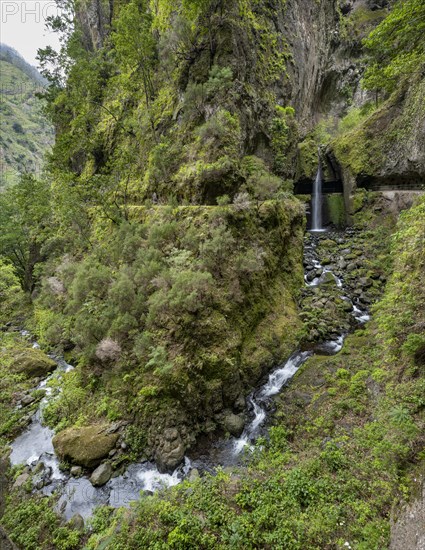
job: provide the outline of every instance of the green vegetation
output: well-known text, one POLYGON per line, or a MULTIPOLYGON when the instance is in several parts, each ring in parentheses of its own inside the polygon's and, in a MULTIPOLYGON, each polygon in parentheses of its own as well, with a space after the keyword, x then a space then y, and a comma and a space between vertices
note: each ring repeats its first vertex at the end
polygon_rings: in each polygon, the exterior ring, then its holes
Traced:
POLYGON ((381 24, 374 29, 364 43, 370 55, 369 61, 364 80, 365 88, 376 90, 394 91, 399 85, 401 80, 405 81, 421 73, 425 59, 425 46, 423 36, 425 29, 425 6, 422 0, 397 1, 394 8, 381 24))
MULTIPOLYGON (((425 82, 419 68, 423 62, 423 1, 397 2, 392 10, 357 8, 339 21, 333 4, 313 2, 319 28, 341 55, 362 55, 362 39, 376 26, 364 43, 368 57, 356 58, 356 71, 347 70, 334 102, 320 87, 331 74, 307 82, 317 87, 310 106, 293 108, 300 96, 296 78, 299 59, 289 27, 306 22, 285 0, 228 2, 201 0, 128 0, 76 3, 77 17, 69 0, 57 0, 61 15, 49 18, 49 26, 63 35, 59 53, 47 48, 38 53, 49 87, 43 92, 57 137, 44 174, 22 174, 0 192, 0 412, 1 482, 8 443, 26 426, 44 392, 34 389, 54 364, 18 332, 24 326, 34 334, 43 349, 64 354, 76 369, 49 382, 53 397, 43 410, 44 421, 58 432, 54 440, 60 457, 91 468, 105 457, 115 474, 132 461, 150 459, 170 472, 201 437, 228 436, 230 416, 244 422, 244 398, 263 376, 298 346, 350 329, 348 305, 334 291, 312 288, 302 294, 305 208, 292 194, 294 181, 314 178, 320 145, 329 179, 342 170, 346 202, 360 178, 420 178, 423 170, 421 124, 424 118, 425 82), (364 87, 380 93, 361 105, 355 91, 365 63, 364 87), (99 425, 110 431, 100 449, 95 442, 99 425), (85 455, 88 445, 96 451, 94 458, 85 455)), ((359 190, 350 200, 355 230, 347 240, 321 240, 322 265, 338 262, 354 295, 374 301, 372 322, 347 337, 344 347, 336 356, 311 356, 276 402, 276 413, 268 437, 260 440, 243 468, 222 470, 140 499, 130 510, 99 508, 86 527, 62 522, 54 510, 58 498, 32 494, 29 467, 7 471, 11 487, 1 522, 15 543, 28 550, 175 549, 328 549, 383 550, 389 546, 390 509, 410 496, 412 471, 423 464, 425 338, 423 334, 424 198, 401 216, 395 231, 395 218, 379 195, 359 190), (354 283, 363 279, 368 293, 354 283), (23 471, 26 482, 15 484, 23 471)), ((7 162, 31 171, 49 135, 36 114, 25 120, 13 92, 5 95, 7 162)), ((22 82, 29 85, 33 74, 21 61, 2 57, 8 90, 22 82)), ((336 225, 344 225, 343 197, 328 196, 330 215, 336 225)), ((35 106, 33 88, 25 96, 25 114, 35 106)))
POLYGON ((16 494, 10 503, 10 506, 3 517, 2 522, 8 530, 15 543, 26 550, 76 550, 80 548, 81 535, 77 530, 73 529, 69 526, 63 526, 58 515, 54 512, 48 499, 40 497, 30 498, 23 501, 16 494))
MULTIPOLYGON (((421 277, 424 267, 423 253, 425 201, 423 198, 416 207, 402 215, 392 242, 392 273, 383 298, 374 308, 374 321, 348 338, 342 352, 333 357, 314 357, 307 362, 278 400, 278 410, 269 440, 260 441, 247 469, 208 476, 141 500, 132 512, 100 508, 91 522, 91 532, 79 543, 87 549, 192 548, 342 548, 348 543, 352 548, 368 550, 387 548, 389 537, 389 516, 395 500, 407 498, 409 494, 411 465, 424 460, 421 442, 424 426, 424 391, 422 315, 425 298, 421 277), (402 301, 399 296, 407 292, 407 299, 402 301)), ((19 528, 15 527, 19 511, 9 507, 6 517, 13 529, 23 531, 35 515, 20 516, 19 528)), ((371 250, 386 243, 370 239, 367 247, 371 250)), ((359 225, 365 223, 365 211, 358 220, 359 225)), ((35 507, 32 498, 25 507, 35 507)))
POLYGON ((43 157, 53 143, 53 130, 43 113, 43 104, 36 95, 44 90, 45 82, 33 67, 29 66, 16 52, 7 46, 1 45, 0 50, 1 93, 0 108, 1 127, 0 132, 0 191, 9 184, 18 182, 20 172, 40 173, 42 169, 43 157))
MULTIPOLYGON (((129 203, 140 203, 155 196, 161 203, 176 199, 180 202, 215 204, 217 197, 227 194, 233 199, 244 182, 242 163, 253 126, 258 127, 258 134, 270 135, 272 159, 267 158, 268 169, 273 168, 284 177, 290 172, 290 161, 286 158, 296 135, 293 109, 279 107, 271 86, 285 78, 285 65, 288 54, 286 44, 270 19, 273 9, 260 2, 250 0, 217 5, 209 2, 151 2, 132 0, 115 11, 111 35, 90 55, 82 48, 77 30, 57 57, 50 50, 40 52, 41 61, 52 86, 47 94, 51 118, 60 129, 50 165, 60 197, 70 194, 80 204, 101 206, 105 215, 116 221, 129 203), (245 67, 239 66, 230 52, 235 39, 249 53, 245 67), (58 76, 61 68, 69 69, 66 89, 58 76), (255 106, 260 98, 264 106, 257 116, 255 106), (242 119, 239 106, 241 102, 246 105, 242 119), (259 41, 259 48, 254 50, 248 45, 259 41), (56 62, 55 69, 48 71, 49 62, 56 62), (217 42, 222 53, 215 59, 217 42)), ((64 16, 60 21, 54 20, 53 27, 62 29, 68 25, 64 16)), ((276 10, 282 12, 285 2, 278 0, 276 10)))
POLYGON ((46 253, 43 247, 47 243, 48 235, 52 236, 52 227, 49 227, 49 223, 52 219, 50 205, 50 190, 47 182, 36 180, 32 175, 23 175, 18 183, 11 185, 0 194, 0 250, 3 257, 12 264, 19 279, 23 290, 30 293, 34 290, 37 279, 37 268, 39 263, 46 259, 46 253))
POLYGON ((297 201, 288 198, 284 203, 271 201, 238 209, 236 205, 219 207, 179 207, 133 208, 129 210, 130 221, 117 228, 110 224, 99 226, 92 250, 83 259, 66 257, 59 267, 54 262, 35 305, 35 329, 43 345, 55 348, 74 346, 73 356, 79 359, 79 369, 65 380, 61 395, 46 408, 45 419, 58 428, 90 422, 105 415, 110 421, 125 416, 134 419, 149 436, 149 450, 157 437, 157 425, 167 419, 178 424, 189 423, 193 429, 202 431, 205 420, 211 420, 218 407, 232 406, 234 400, 278 358, 287 355, 295 343, 295 332, 297 320, 294 298, 302 280, 301 261, 302 211, 297 201), (255 341, 256 363, 250 358, 240 360, 251 341, 255 341), (218 388, 225 392, 222 405, 211 401, 218 388), (203 423, 197 414, 198 403, 202 403, 203 423), (262 331, 267 331, 267 338, 261 343, 262 331), (181 410, 189 417, 182 421, 181 410), (261 324, 271 314, 266 327, 261 324))

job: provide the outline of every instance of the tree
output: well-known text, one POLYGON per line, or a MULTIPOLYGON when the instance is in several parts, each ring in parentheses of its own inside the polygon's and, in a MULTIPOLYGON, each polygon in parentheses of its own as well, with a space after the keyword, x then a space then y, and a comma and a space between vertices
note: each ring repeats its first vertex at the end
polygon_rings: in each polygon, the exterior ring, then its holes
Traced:
POLYGON ((154 91, 152 80, 156 54, 156 46, 154 37, 152 31, 152 25, 153 19, 146 0, 134 0, 127 5, 121 8, 119 17, 116 23, 116 29, 112 37, 118 61, 123 70, 133 79, 137 73, 141 75, 146 104, 148 106, 152 98, 154 91))
POLYGON ((23 302, 24 296, 14 269, 12 265, 7 263, 0 257, 0 321, 3 323, 9 321, 10 317, 23 302))
POLYGON ((365 73, 363 84, 365 88, 373 90, 384 90, 389 93, 395 89, 400 79, 425 71, 425 2, 421 0, 407 0, 398 2, 385 20, 373 30, 369 36, 364 42, 370 57, 370 63, 365 73))
POLYGON ((14 267, 23 289, 28 292, 32 292, 36 282, 34 274, 35 266, 43 260, 42 246, 47 240, 49 233, 50 203, 50 187, 45 181, 35 179, 32 175, 23 175, 19 183, 5 190, 0 196, 0 254, 9 260, 14 267))

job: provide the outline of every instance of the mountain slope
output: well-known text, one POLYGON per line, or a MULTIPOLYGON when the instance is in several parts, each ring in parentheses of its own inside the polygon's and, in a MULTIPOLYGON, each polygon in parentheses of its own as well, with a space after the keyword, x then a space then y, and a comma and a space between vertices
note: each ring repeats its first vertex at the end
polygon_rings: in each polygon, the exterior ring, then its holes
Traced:
POLYGON ((45 81, 35 68, 26 63, 14 50, 2 44, 0 48, 0 64, 1 86, 0 113, 1 122, 0 127, 0 188, 16 181, 19 173, 26 172, 39 173, 41 169, 43 156, 53 143, 53 128, 42 112, 43 105, 41 100, 36 97, 36 93, 44 89, 45 81))

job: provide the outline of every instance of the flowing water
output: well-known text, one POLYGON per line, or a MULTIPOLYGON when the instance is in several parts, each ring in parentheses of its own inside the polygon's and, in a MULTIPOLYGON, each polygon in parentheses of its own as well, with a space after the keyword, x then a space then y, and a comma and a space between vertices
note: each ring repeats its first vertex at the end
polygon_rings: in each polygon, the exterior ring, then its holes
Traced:
POLYGON ((311 231, 323 231, 322 222, 322 187, 323 179, 322 168, 319 155, 319 163, 318 168, 313 187, 312 200, 312 214, 311 231))
MULTIPOLYGON (((221 438, 213 442, 209 442, 203 453, 198 451, 190 460, 187 456, 184 463, 171 474, 161 474, 153 463, 147 462, 129 465, 124 473, 113 478, 104 487, 93 487, 88 477, 74 478, 61 470, 52 445, 53 431, 43 424, 43 409, 50 398, 55 400, 48 383, 54 379, 60 381, 73 367, 60 358, 53 357, 59 365, 55 372, 39 384, 38 389, 45 389, 46 393, 28 427, 12 444, 10 460, 13 465, 26 464, 33 468, 42 461, 44 469, 33 477, 34 489, 48 495, 56 491, 60 492, 57 508, 67 520, 77 513, 85 517, 90 516, 96 506, 103 504, 115 507, 128 506, 130 502, 139 499, 142 492, 153 492, 159 489, 175 485, 187 476, 193 468, 203 471, 214 472, 217 466, 232 466, 242 464, 245 457, 252 449, 259 436, 267 436, 267 422, 274 410, 273 397, 282 391, 295 374, 312 354, 332 355, 339 352, 343 345, 345 334, 341 334, 333 340, 315 345, 313 350, 298 350, 285 362, 272 371, 262 385, 253 391, 247 398, 248 421, 240 438, 221 438)), ((327 268, 323 268, 318 259, 312 259, 314 267, 322 273, 311 281, 306 280, 306 286, 318 286, 327 278, 332 277, 335 285, 341 289, 341 298, 352 302, 344 293, 344 282, 327 268)), ((353 304, 352 315, 358 324, 369 321, 369 314, 353 304)), ((305 247, 305 253, 316 255, 317 236, 305 247)), ((22 335, 29 337, 28 333, 22 335)), ((38 347, 34 341, 33 346, 38 347)))

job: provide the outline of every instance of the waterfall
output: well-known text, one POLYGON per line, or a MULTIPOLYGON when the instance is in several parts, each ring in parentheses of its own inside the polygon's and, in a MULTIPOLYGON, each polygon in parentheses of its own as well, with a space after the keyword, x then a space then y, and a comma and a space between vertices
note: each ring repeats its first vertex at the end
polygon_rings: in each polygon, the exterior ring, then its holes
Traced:
POLYGON ((315 180, 313 188, 312 199, 312 225, 311 227, 313 231, 320 231, 323 229, 322 226, 322 168, 319 153, 319 160, 318 169, 315 180))

